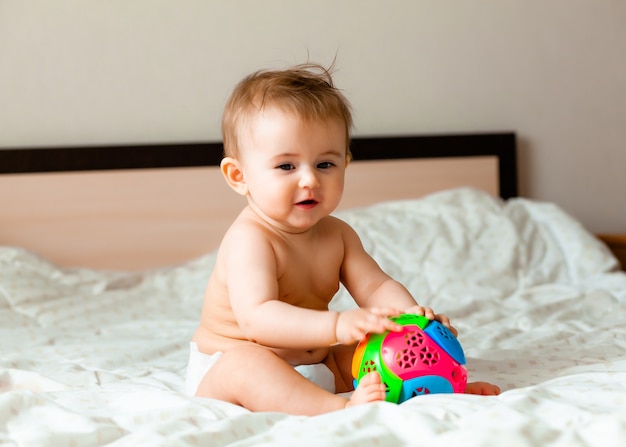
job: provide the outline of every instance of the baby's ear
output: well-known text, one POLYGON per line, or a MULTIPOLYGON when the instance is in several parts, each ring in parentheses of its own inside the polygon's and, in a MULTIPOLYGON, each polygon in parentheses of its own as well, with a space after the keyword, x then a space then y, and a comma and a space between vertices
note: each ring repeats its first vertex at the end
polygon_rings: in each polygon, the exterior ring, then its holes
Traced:
POLYGON ((220 166, 221 171, 226 181, 231 188, 238 193, 243 196, 247 195, 248 190, 240 164, 237 159, 230 157, 226 157, 222 159, 220 166))

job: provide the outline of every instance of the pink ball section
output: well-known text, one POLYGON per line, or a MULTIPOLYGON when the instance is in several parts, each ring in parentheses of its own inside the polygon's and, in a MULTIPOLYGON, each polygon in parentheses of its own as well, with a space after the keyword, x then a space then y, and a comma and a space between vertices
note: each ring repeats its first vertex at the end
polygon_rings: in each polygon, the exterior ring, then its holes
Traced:
POLYGON ((369 333, 358 345, 353 356, 352 371, 356 387, 361 378, 374 370, 379 374, 386 389, 386 398, 388 402, 401 403, 420 395, 444 393, 464 393, 467 381, 467 372, 464 366, 466 362, 464 352, 458 340, 451 331, 438 321, 431 321, 423 316, 408 314, 390 318, 403 326, 400 332, 369 333))
POLYGON ((382 343, 381 352, 385 365, 397 376, 404 381, 423 375, 434 375, 442 377, 448 380, 452 386, 455 393, 464 393, 467 377, 466 369, 449 356, 435 341, 416 326, 405 326, 403 332, 391 332, 387 334, 382 343))

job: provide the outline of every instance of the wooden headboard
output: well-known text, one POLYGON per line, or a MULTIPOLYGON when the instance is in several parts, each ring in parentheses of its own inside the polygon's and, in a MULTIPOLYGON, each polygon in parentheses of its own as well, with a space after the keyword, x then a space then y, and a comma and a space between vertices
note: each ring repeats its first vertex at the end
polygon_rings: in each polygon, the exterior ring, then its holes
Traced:
MULTIPOLYGON (((0 245, 18 246, 31 250, 60 265, 126 270, 142 269, 177 264, 202 255, 216 248, 225 230, 244 205, 244 200, 228 188, 218 168, 222 155, 222 143, 177 143, 103 146, 0 149, 0 245)), ((346 188, 340 209, 369 205, 380 201, 413 198, 444 189, 466 186, 478 188, 505 199, 517 195, 517 174, 515 133, 502 133, 354 138, 351 143, 354 159, 347 171, 346 188)))

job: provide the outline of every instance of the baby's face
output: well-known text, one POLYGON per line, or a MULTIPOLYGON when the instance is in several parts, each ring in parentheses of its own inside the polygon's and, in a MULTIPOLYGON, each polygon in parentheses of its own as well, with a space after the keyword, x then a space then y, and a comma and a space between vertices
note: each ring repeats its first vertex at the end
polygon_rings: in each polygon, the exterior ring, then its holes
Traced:
POLYGON ((298 233, 306 231, 336 208, 343 193, 345 169, 347 165, 345 127, 339 119, 323 121, 304 121, 293 114, 277 108, 268 108, 252 120, 252 125, 240 145, 240 161, 248 191, 247 196, 249 205, 263 220, 284 231, 298 233))

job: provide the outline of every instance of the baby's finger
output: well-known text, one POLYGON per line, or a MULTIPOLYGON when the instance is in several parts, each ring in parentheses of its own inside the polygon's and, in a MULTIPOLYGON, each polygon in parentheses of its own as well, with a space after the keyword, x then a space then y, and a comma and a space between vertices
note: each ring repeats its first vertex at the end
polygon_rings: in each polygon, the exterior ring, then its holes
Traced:
POLYGON ((436 315, 436 320, 438 321, 449 329, 456 336, 458 336, 458 332, 451 324, 449 319, 446 315, 442 314, 438 314, 440 315, 436 315))
POLYGON ((387 318, 385 318, 381 320, 383 328, 384 329, 380 332, 387 331, 399 332, 403 330, 403 326, 387 318))
POLYGON ((374 317, 367 320, 362 328, 366 331, 364 332, 377 333, 382 333, 386 331, 392 331, 397 332, 402 330, 402 326, 394 322, 388 318, 383 316, 376 316, 372 314, 371 316, 374 317))
POLYGON ((424 311, 423 315, 430 320, 434 320, 436 316, 436 315, 432 308, 428 307, 424 307, 423 309, 424 311))
POLYGON ((390 307, 375 307, 367 309, 371 312, 376 315, 386 317, 396 316, 402 314, 402 313, 403 312, 396 308, 390 307))
POLYGON ((411 314, 415 314, 420 315, 421 312, 423 312, 422 307, 418 305, 415 305, 403 311, 405 312, 402 313, 411 314))
POLYGON ((414 306, 404 312, 414 314, 416 315, 423 316, 425 315, 425 307, 418 305, 416 306, 414 306))
POLYGON ((434 318, 445 326, 449 327, 450 325, 450 321, 448 317, 446 315, 442 314, 439 314, 434 318))

